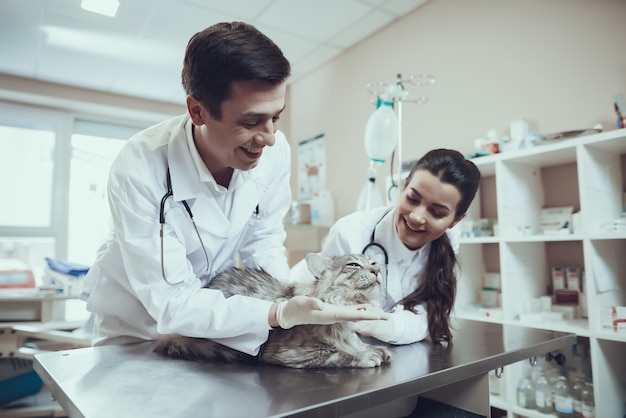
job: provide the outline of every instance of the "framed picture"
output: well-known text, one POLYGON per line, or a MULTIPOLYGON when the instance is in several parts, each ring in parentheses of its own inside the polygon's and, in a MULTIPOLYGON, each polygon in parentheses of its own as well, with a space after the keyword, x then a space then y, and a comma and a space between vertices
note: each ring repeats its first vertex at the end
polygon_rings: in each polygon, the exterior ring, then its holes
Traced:
POLYGON ((325 138, 323 133, 312 138, 299 142, 298 147, 298 201, 302 202, 310 200, 317 194, 326 189, 326 172, 325 149, 325 138))

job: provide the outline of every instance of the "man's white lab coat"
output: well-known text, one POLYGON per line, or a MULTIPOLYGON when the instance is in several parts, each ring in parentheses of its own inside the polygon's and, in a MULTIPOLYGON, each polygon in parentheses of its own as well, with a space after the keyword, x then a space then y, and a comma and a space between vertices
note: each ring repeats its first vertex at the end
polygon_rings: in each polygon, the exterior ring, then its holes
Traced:
POLYGON ((289 145, 284 135, 278 131, 274 146, 264 148, 259 164, 249 171, 235 171, 228 191, 212 181, 202 181, 194 162, 199 160, 191 138, 191 122, 187 114, 149 128, 132 138, 122 150, 112 166, 108 189, 112 220, 112 235, 98 251, 97 259, 86 277, 82 297, 95 317, 94 344, 122 343, 156 338, 161 334, 175 333, 188 336, 207 337, 244 352, 254 355, 269 334, 268 315, 271 302, 240 296, 225 299, 221 292, 201 288, 217 273, 235 264, 238 255, 245 266, 262 267, 279 279, 288 280, 289 274, 284 245, 285 233, 283 221, 292 200, 289 183, 291 166, 289 145), (161 200, 167 190, 166 181, 169 166, 173 196, 167 199, 165 206, 164 263, 166 276, 174 285, 166 283, 162 276, 159 212, 161 200), (202 281, 207 265, 202 244, 183 205, 183 199, 190 206, 209 260, 208 274, 202 281), (259 214, 254 216, 258 204, 259 214))

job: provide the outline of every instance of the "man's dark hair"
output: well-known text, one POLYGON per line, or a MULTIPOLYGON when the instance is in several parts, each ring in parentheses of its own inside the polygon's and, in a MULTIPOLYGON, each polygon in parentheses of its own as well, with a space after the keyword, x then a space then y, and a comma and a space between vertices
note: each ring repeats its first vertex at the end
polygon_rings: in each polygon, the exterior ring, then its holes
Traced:
POLYGON ((280 49, 273 41, 250 24, 239 22, 219 23, 193 35, 187 46, 182 73, 182 84, 187 94, 191 95, 207 107, 213 118, 221 120, 221 104, 230 97, 232 81, 250 81, 277 85, 285 81, 290 75, 290 64, 280 49))

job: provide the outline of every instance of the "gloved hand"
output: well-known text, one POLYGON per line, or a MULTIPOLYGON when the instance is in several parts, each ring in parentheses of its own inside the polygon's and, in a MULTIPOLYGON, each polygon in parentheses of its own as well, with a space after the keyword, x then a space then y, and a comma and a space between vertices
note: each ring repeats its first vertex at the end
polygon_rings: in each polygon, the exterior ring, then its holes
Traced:
POLYGON ((379 308, 368 305, 339 306, 326 303, 317 298, 305 296, 296 296, 289 300, 281 302, 277 305, 276 314, 277 321, 281 328, 288 329, 296 325, 313 324, 330 324, 347 321, 374 320, 381 320, 382 323, 387 319, 389 315, 379 308))
POLYGON ((373 337, 385 342, 393 344, 408 344, 420 341, 427 337, 429 332, 428 327, 428 318, 424 305, 419 305, 415 307, 416 313, 404 309, 403 305, 398 305, 389 313, 389 317, 387 321, 368 320, 369 321, 360 321, 346 324, 348 327, 361 335, 373 337))
POLYGON ((388 319, 383 321, 379 320, 367 320, 351 322, 347 324, 347 327, 352 330, 363 336, 373 337, 384 342, 388 342, 392 343, 398 340, 402 335, 402 323, 398 319, 398 317, 391 314, 388 319))

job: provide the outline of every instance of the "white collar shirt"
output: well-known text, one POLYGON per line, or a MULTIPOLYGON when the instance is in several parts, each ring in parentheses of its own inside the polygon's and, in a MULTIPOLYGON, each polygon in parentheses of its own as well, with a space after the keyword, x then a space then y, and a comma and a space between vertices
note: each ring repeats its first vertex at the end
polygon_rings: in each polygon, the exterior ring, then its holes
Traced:
POLYGON ((187 145, 189 150, 193 165, 198 175, 199 180, 204 183, 209 191, 213 196, 219 207, 226 217, 230 219, 235 194, 237 187, 249 178, 251 174, 238 170, 234 170, 230 183, 228 188, 218 184, 213 175, 206 166, 197 149, 193 136, 193 123, 190 118, 185 125, 185 136, 187 145))
POLYGON ((394 279, 388 280, 387 289, 389 295, 394 302, 397 302, 413 292, 418 286, 418 276, 423 269, 426 263, 430 247, 430 242, 418 250, 412 250, 406 247, 399 238, 395 230, 394 219, 395 210, 391 210, 382 218, 379 224, 376 228, 375 239, 383 245, 388 253, 389 261, 387 276, 394 279))

